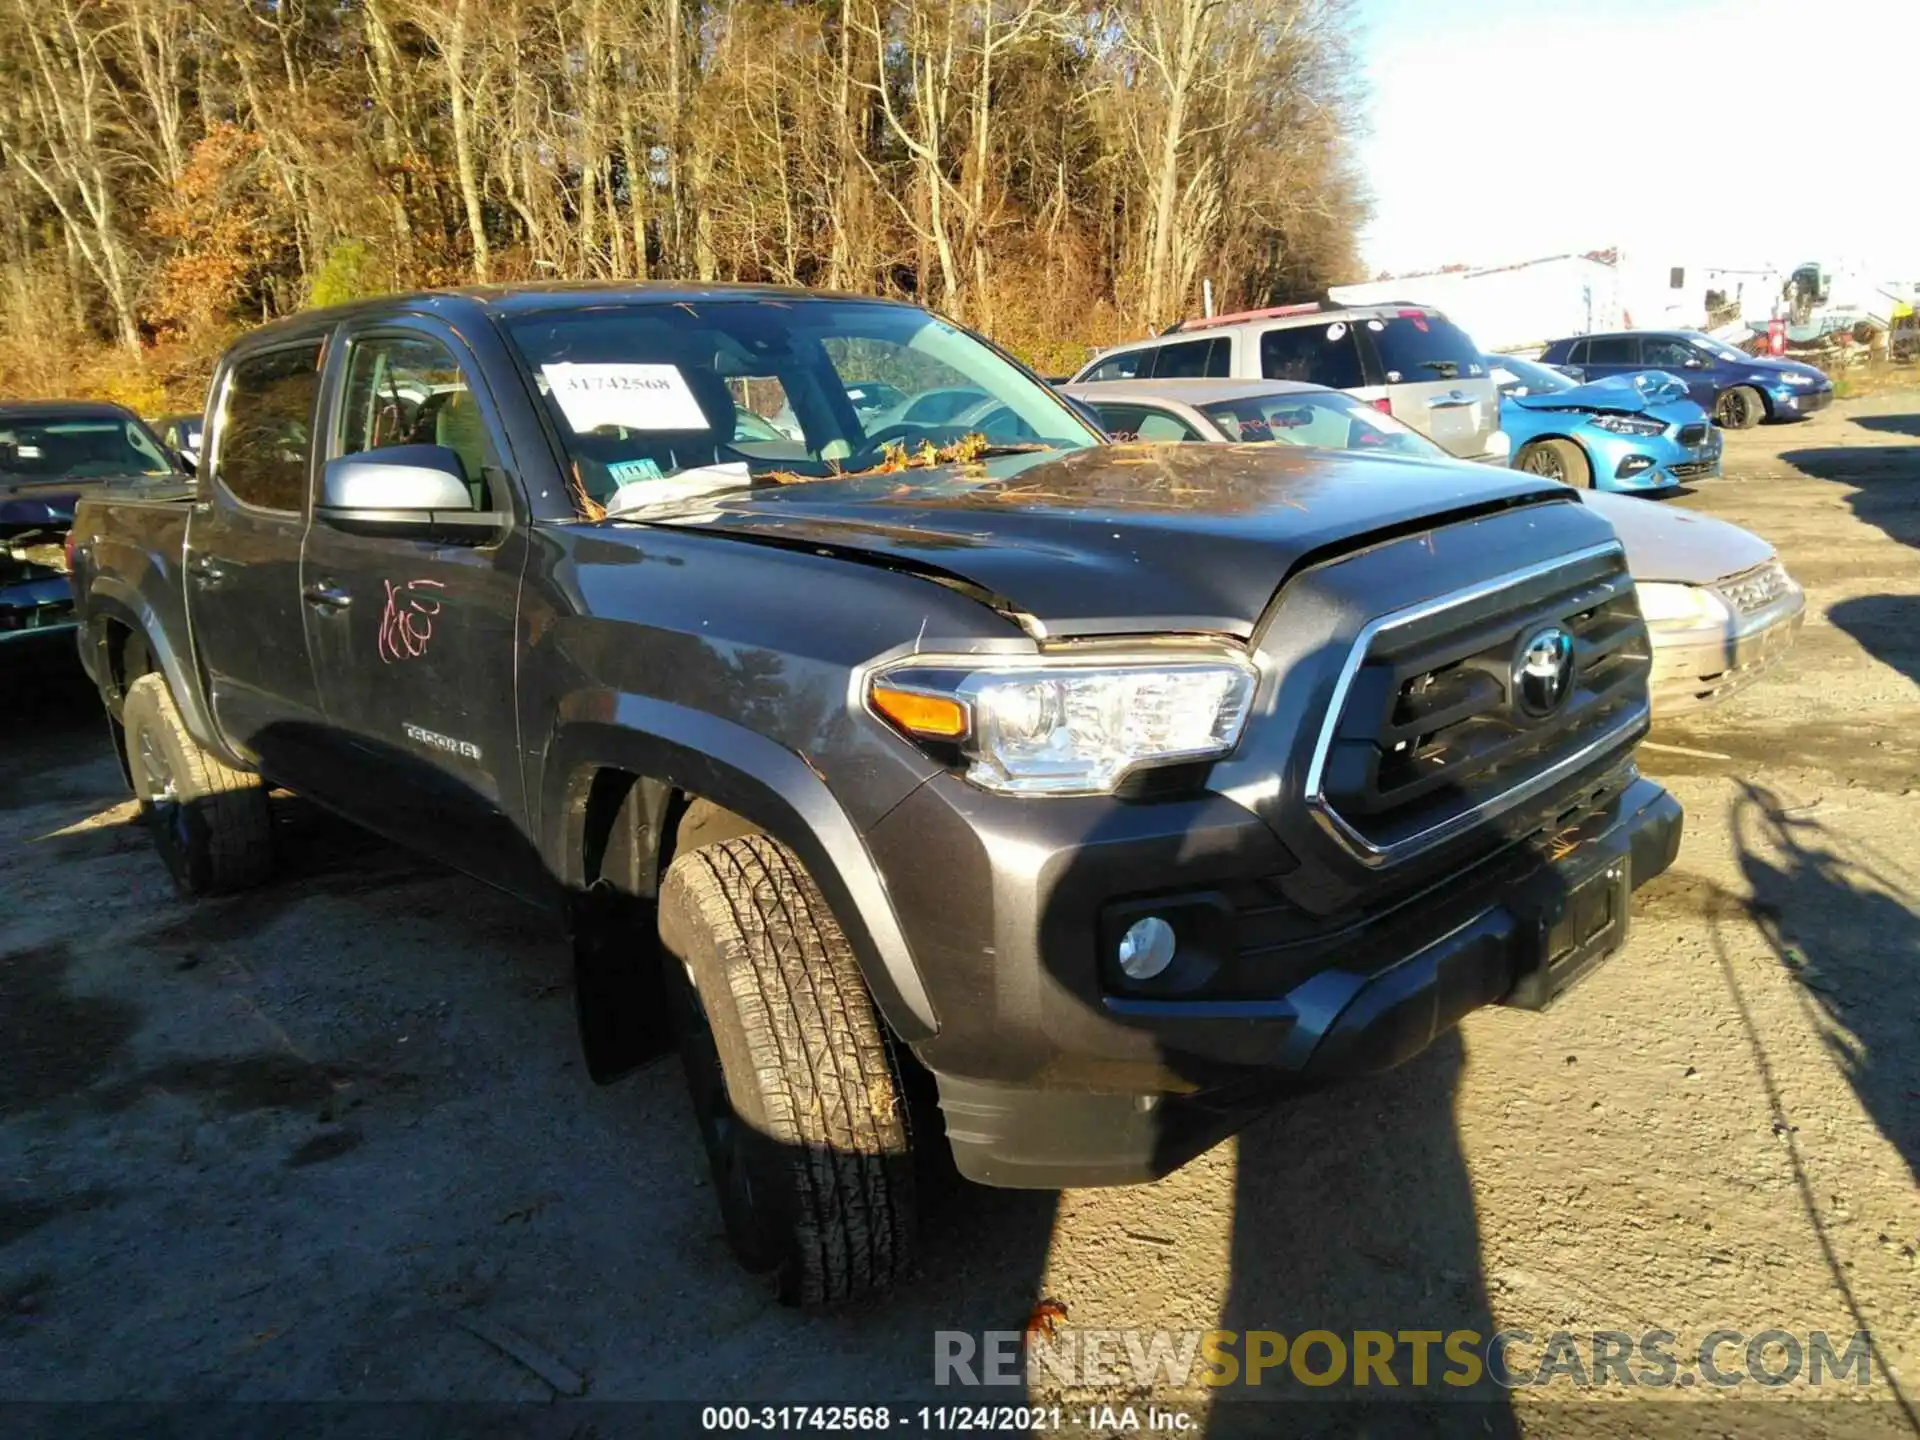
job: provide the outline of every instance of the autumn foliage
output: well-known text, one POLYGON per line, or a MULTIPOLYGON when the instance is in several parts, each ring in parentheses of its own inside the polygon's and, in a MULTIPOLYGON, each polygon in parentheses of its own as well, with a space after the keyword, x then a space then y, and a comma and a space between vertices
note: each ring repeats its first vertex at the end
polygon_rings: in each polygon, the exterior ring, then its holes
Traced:
POLYGON ((1073 367, 1092 346, 1143 333, 1196 310, 1203 280, 1226 307, 1294 297, 1350 276, 1363 204, 1349 164, 1356 103, 1344 0, 884 0, 0 0, 0 203, 0 393, 108 393, 148 410, 198 405, 212 354, 238 329, 293 309, 406 287, 542 278, 757 280, 911 296, 984 330, 1050 374, 1073 367))

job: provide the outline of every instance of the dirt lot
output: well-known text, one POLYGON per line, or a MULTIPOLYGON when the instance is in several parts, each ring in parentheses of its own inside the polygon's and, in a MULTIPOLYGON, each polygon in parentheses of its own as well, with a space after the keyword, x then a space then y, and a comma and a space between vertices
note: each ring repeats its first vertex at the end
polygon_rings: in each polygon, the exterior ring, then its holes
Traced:
MULTIPOLYGON (((1572 1408, 1568 1386, 1436 1392, 1372 1418, 1364 1433, 1756 1433, 1763 1415, 1803 1434, 1905 1434, 1920 1385, 1920 912, 1920 623, 1920 394, 1848 402, 1809 422, 1731 437, 1725 478, 1671 502, 1731 518, 1772 538, 1811 593, 1809 624, 1783 672, 1703 719, 1661 728, 1641 762, 1683 798, 1690 830, 1676 871, 1644 890, 1630 949, 1547 1017, 1488 1012, 1400 1073, 1298 1102, 1157 1187, 1055 1197, 955 1190, 933 1197, 919 1282, 889 1302, 824 1320, 781 1311, 729 1263, 674 1061, 601 1091, 575 1061, 565 950, 512 902, 285 801, 283 879, 260 893, 190 908, 175 900, 130 811, 93 702, 78 684, 7 667, 0 768, 0 1397, 48 1399, 537 1401, 579 1388, 591 1400, 867 1402, 1022 1398, 933 1389, 933 1332, 1018 1328, 1039 1296, 1065 1304, 1069 1326, 1121 1329, 1676 1331, 1683 1351, 1713 1327, 1876 1336, 1871 1386, 1791 1384, 1735 1416, 1723 1391, 1668 1389, 1659 1406, 1572 1408)), ((1286 1409, 1289 1432, 1362 1433, 1351 1403, 1286 1409)), ((1219 1406, 1214 1433, 1273 1429, 1275 1406, 1219 1406)), ((698 1426, 697 1411, 594 1411, 670 1430, 698 1426)), ((1206 1395, 1163 1395, 1201 1415, 1206 1395)))

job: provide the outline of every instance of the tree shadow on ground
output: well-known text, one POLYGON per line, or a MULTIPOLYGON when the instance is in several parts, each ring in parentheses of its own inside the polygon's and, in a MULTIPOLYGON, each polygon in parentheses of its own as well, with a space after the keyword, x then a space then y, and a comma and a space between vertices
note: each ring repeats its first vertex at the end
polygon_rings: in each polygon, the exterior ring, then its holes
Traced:
POLYGON ((1827 827, 1814 806, 1787 807, 1771 790, 1740 780, 1731 823, 1741 869, 1754 897, 1749 906, 1763 936, 1791 978, 1835 1061, 1882 1132, 1920 1177, 1920 1059, 1912 1047, 1913 1017, 1920 1012, 1920 915, 1912 898, 1920 887, 1920 873, 1904 858, 1864 851, 1827 827))
MULTIPOLYGON (((1802 449, 1782 453, 1781 460, 1810 478, 1852 487, 1846 499, 1856 516, 1901 543, 1920 547, 1920 445, 1861 445, 1802 449)), ((1882 419, 1911 418, 1920 425, 1920 417, 1877 417, 1882 419)))
POLYGON ((1916 633, 1916 621, 1920 619, 1920 596, 1876 595, 1849 599, 1832 606, 1827 616, 1830 622, 1848 634, 1873 656, 1920 685, 1920 633, 1916 633))
POLYGON ((1895 434, 1920 437, 1920 414, 1901 414, 1897 415, 1866 415, 1853 417, 1852 423, 1861 428, 1878 433, 1895 434))

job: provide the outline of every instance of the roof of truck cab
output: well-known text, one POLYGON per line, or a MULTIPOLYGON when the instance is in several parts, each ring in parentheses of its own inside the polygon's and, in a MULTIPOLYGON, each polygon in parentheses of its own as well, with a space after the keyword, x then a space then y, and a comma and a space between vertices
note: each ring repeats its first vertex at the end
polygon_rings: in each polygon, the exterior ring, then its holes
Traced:
POLYGON ((249 347, 278 336, 318 333, 343 321, 368 316, 410 313, 453 317, 478 312, 501 317, 596 307, 655 304, 666 305, 750 301, 775 304, 823 300, 906 306, 908 302, 867 295, 765 284, 681 282, 550 281, 519 284, 480 285, 396 293, 295 313, 254 329, 239 342, 249 347))

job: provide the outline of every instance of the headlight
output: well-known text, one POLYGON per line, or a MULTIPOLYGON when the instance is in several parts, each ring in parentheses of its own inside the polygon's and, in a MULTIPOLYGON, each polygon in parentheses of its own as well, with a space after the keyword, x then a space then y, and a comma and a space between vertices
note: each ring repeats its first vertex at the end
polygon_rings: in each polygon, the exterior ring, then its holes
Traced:
POLYGON ((990 663, 986 657, 914 657, 879 670, 868 681, 867 700, 874 712, 915 740, 955 746, 967 762, 966 778, 981 788, 1006 794, 1110 793, 1132 769, 1224 757, 1236 746, 1250 709, 1258 674, 1249 660, 1223 654, 1188 660, 1142 657, 1033 658, 990 663))
POLYGON ((1678 622, 1702 624, 1723 624, 1731 621, 1731 612, 1718 594, 1704 587, 1675 583, 1653 582, 1636 584, 1642 615, 1649 625, 1678 622))
POLYGON ((1597 414, 1589 417, 1589 424, 1616 434, 1649 436, 1663 434, 1667 428, 1664 422, 1649 417, 1618 414, 1597 414))

